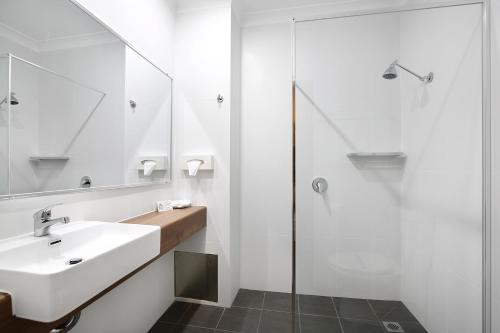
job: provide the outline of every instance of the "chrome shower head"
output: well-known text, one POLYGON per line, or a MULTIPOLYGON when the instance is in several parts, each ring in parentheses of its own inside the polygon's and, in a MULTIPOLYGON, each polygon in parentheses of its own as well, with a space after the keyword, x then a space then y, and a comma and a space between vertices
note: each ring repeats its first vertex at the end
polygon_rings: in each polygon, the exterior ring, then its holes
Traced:
POLYGON ((12 105, 18 105, 19 103, 19 101, 15 95, 17 94, 15 92, 11 92, 10 103, 12 105))
MULTIPOLYGON (((11 92, 10 97, 10 105, 18 105, 20 103, 18 99, 16 98, 16 94, 15 92, 11 92)), ((0 106, 5 103, 7 103, 7 97, 4 97, 2 101, 0 102, 0 106)))
POLYGON ((396 70, 395 66, 397 65, 397 61, 395 61, 386 69, 382 76, 385 79, 391 80, 397 78, 398 76, 397 70, 396 70))
POLYGON ((431 71, 427 76, 421 76, 412 71, 398 63, 398 60, 395 60, 386 70, 383 74, 382 77, 389 80, 395 79, 398 77, 398 73, 396 67, 396 66, 402 69, 416 77, 421 81, 425 83, 429 83, 433 81, 434 75, 431 71))

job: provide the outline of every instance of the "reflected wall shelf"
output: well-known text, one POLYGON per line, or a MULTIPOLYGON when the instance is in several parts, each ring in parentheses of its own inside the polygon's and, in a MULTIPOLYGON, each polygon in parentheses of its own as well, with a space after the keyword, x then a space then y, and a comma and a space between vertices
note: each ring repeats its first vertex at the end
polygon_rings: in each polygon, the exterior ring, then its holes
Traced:
POLYGON ((33 155, 29 157, 30 162, 31 161, 66 161, 70 159, 70 157, 66 155, 33 155))
POLYGON ((406 154, 402 152, 357 152, 355 153, 349 153, 348 152, 347 157, 352 158, 405 158, 406 154))

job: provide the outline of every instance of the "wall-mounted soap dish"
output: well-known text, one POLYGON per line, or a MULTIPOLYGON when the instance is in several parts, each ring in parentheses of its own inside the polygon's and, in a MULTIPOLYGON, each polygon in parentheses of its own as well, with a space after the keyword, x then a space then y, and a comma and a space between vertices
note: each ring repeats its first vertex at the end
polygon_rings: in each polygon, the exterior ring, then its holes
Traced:
POLYGON ((183 157, 181 162, 182 170, 186 170, 190 176, 196 176, 198 171, 207 170, 214 170, 213 155, 187 155, 183 157))
POLYGON ((138 164, 137 169, 143 171, 145 176, 149 176, 155 171, 166 171, 168 168, 168 157, 165 155, 158 156, 144 156, 138 157, 138 164))

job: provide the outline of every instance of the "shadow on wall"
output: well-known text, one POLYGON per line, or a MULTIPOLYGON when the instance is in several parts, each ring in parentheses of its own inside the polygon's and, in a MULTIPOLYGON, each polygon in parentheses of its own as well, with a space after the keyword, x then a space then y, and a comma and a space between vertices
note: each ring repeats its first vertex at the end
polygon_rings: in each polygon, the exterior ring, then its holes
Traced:
MULTIPOLYGON (((439 133, 438 128, 444 115, 448 109, 448 104, 450 103, 450 99, 456 87, 461 81, 458 77, 462 74, 460 70, 464 65, 468 57, 473 50, 473 44, 475 40, 475 36, 478 34, 478 30, 482 28, 482 23, 480 20, 469 37, 467 47, 456 68, 453 72, 453 77, 450 78, 449 85, 444 92, 443 102, 437 108, 438 111, 435 116, 428 132, 426 133, 422 133, 421 137, 425 140, 419 153, 416 157, 411 170, 408 170, 406 186, 405 187, 407 192, 411 188, 418 170, 420 169, 424 156, 428 151, 429 145, 434 142, 435 138, 439 133)), ((414 97, 412 100, 410 112, 417 112, 428 106, 431 101, 429 96, 429 92, 426 86, 423 90, 415 90, 414 97)))

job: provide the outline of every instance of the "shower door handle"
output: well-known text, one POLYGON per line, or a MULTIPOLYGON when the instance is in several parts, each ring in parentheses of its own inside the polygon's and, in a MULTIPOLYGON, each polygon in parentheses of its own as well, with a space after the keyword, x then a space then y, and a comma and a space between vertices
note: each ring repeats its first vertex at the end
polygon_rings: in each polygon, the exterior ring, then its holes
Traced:
POLYGON ((325 178, 320 177, 313 179, 312 186, 313 190, 318 193, 325 193, 328 188, 328 183, 325 178))

